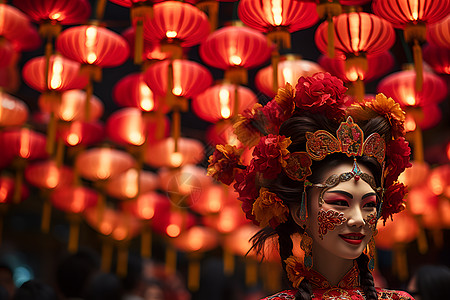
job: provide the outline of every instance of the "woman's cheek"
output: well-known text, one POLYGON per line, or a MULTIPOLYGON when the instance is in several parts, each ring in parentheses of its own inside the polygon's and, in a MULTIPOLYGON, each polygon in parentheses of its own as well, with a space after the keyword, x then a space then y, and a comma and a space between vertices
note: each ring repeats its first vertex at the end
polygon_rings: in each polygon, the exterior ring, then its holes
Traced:
POLYGON ((339 212, 332 209, 324 210, 326 209, 321 208, 318 213, 318 225, 319 237, 323 240, 323 236, 327 234, 329 230, 330 231, 334 230, 337 226, 341 225, 347 221, 347 218, 344 217, 344 213, 343 212, 339 212))

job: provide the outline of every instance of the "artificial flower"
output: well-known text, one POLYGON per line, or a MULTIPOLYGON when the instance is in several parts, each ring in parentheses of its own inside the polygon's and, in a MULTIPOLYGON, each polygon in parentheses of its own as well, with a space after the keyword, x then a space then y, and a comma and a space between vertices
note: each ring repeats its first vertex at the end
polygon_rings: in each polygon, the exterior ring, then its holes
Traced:
POLYGON ((381 212, 381 216, 385 223, 390 216, 392 220, 392 215, 401 211, 405 208, 404 198, 407 193, 407 187, 402 183, 396 182, 389 186, 388 186, 384 194, 384 199, 381 212))
POLYGON ((293 113, 295 108, 294 97, 294 90, 291 84, 287 82, 284 88, 279 88, 277 94, 274 99, 275 102, 279 104, 279 105, 282 109, 285 115, 285 119, 288 119, 293 113))
POLYGON ((272 179, 276 178, 281 171, 281 169, 287 165, 286 160, 289 156, 289 152, 287 148, 291 143, 290 139, 283 136, 270 134, 262 137, 253 152, 254 161, 255 165, 255 170, 261 173, 264 178, 268 179, 272 179))
POLYGON ((255 216, 255 220, 259 222, 260 226, 265 227, 269 225, 269 224, 273 227, 275 227, 287 220, 287 215, 289 211, 288 206, 284 205, 282 201, 275 193, 269 192, 267 188, 262 187, 259 192, 259 196, 253 204, 252 214, 255 216))
POLYGON ((306 273, 306 271, 300 259, 294 256, 289 256, 285 261, 286 266, 286 270, 288 278, 292 283, 293 288, 298 288, 303 280, 306 273))
POLYGON ((328 73, 319 72, 310 77, 301 77, 298 81, 296 88, 295 103, 297 108, 315 113, 325 113, 327 117, 338 121, 345 113, 344 108, 348 98, 345 94, 347 90, 342 81, 336 77, 328 73))
POLYGON ((208 159, 209 165, 207 169, 207 175, 212 177, 221 182, 229 186, 232 183, 237 172, 240 164, 240 157, 244 149, 238 149, 234 146, 230 145, 222 145, 218 144, 215 151, 208 159))
POLYGON ((263 106, 257 102, 252 109, 248 109, 244 110, 242 114, 239 114, 239 118, 233 126, 234 130, 234 133, 242 144, 250 148, 257 144, 261 136, 261 128, 258 128, 257 123, 258 125, 259 112, 263 106))
POLYGON ((397 180, 399 175, 407 168, 411 167, 410 158, 411 150, 408 143, 403 136, 389 142, 386 146, 386 156, 385 181, 385 185, 388 186, 397 180))
POLYGON ((235 190, 239 195, 238 200, 242 201, 242 209, 245 214, 247 219, 253 221, 256 225, 260 225, 255 219, 255 217, 252 213, 253 208, 253 204, 255 200, 258 196, 258 189, 256 181, 256 176, 257 174, 254 167, 254 160, 252 160, 247 168, 242 172, 236 174, 235 182, 234 186, 235 190))

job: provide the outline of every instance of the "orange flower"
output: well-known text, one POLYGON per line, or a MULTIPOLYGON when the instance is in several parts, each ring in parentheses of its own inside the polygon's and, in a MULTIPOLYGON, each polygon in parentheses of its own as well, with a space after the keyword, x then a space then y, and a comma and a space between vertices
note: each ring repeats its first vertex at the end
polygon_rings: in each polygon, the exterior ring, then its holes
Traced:
POLYGON ((259 197, 254 201, 252 213, 255 217, 256 221, 259 221, 260 226, 264 227, 274 222, 278 225, 280 223, 284 223, 287 219, 287 215, 289 211, 287 206, 282 203, 282 201, 276 194, 269 192, 267 188, 262 187, 259 192, 259 197))
POLYGON ((234 146, 230 145, 220 145, 220 144, 216 146, 216 150, 213 155, 210 156, 209 161, 209 165, 207 169, 207 175, 212 177, 221 182, 225 184, 230 185, 234 179, 237 171, 240 164, 240 157, 244 149, 238 149, 234 146))
POLYGON ((291 256, 285 260, 286 266, 286 270, 288 278, 291 281, 294 288, 298 288, 304 278, 303 273, 304 275, 304 269, 303 265, 300 260, 300 259, 294 256, 291 256))
POLYGON ((279 88, 277 94, 274 99, 280 106, 283 110, 285 115, 289 115, 290 117, 293 113, 295 108, 294 97, 294 90, 290 83, 286 83, 286 84, 284 88, 279 88))
POLYGON ((234 132, 241 143, 246 146, 250 148, 258 144, 259 140, 261 136, 261 132, 252 124, 256 121, 255 117, 260 109, 261 111, 262 105, 258 103, 253 106, 252 110, 245 110, 241 115, 240 113, 239 118, 233 126, 234 132))

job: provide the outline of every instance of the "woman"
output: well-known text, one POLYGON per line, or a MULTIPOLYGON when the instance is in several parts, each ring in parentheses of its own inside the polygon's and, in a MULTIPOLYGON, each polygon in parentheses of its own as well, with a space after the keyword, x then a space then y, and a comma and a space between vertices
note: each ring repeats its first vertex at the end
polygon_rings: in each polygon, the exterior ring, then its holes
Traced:
POLYGON ((253 157, 248 166, 243 166, 239 158, 243 150, 229 145, 218 145, 214 154, 209 161, 208 174, 226 184, 233 183, 248 219, 264 228, 253 239, 253 247, 258 251, 262 251, 265 242, 269 237, 277 235, 282 263, 292 288, 265 299, 413 299, 405 292, 375 289, 371 272, 374 266, 374 237, 378 218, 385 220, 404 208, 403 199, 407 189, 396 180, 409 164, 410 149, 403 137, 405 115, 397 103, 381 94, 371 101, 347 106, 346 90, 341 81, 327 73, 318 73, 311 77, 300 78, 295 90, 288 84, 264 107, 258 104, 243 113, 234 125, 234 132, 243 145, 249 148, 254 147, 253 157), (300 246, 305 254, 303 259, 293 256, 293 244, 291 236, 299 232, 302 236, 300 246))

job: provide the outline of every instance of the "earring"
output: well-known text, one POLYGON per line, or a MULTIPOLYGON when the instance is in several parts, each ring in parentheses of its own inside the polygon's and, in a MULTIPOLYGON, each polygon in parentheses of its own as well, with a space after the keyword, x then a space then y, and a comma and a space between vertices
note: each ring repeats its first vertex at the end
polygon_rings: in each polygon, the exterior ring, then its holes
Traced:
POLYGON ((378 230, 376 230, 373 235, 366 247, 365 252, 364 250, 365 255, 369 258, 368 264, 368 268, 371 273, 374 270, 375 266, 375 258, 376 250, 374 236, 376 235, 377 231, 378 230))
POLYGON ((303 223, 301 224, 305 224, 307 219, 307 215, 306 192, 306 187, 304 187, 304 188, 301 199, 300 210, 300 221, 303 223))
POLYGON ((308 234, 305 227, 305 229, 300 243, 300 247, 304 252, 304 264, 305 268, 309 271, 312 267, 313 266, 312 247, 312 239, 308 234))

